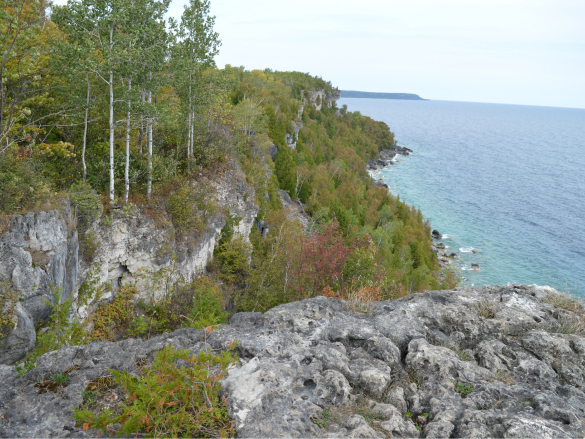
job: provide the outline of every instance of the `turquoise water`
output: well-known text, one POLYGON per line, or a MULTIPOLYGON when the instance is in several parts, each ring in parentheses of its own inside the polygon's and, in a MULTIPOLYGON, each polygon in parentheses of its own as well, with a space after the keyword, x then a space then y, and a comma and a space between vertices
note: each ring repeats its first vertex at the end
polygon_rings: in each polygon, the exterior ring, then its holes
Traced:
POLYGON ((387 123, 396 136, 398 144, 412 149, 415 154, 400 158, 398 163, 379 172, 393 194, 397 194, 408 203, 419 207, 435 229, 448 236, 443 239, 448 251, 461 255, 452 264, 460 270, 466 285, 502 285, 509 282, 548 285, 585 297, 585 109, 575 109, 443 101, 411 101, 344 98, 338 101, 338 107, 347 104, 350 111, 356 111, 387 123), (478 263, 481 271, 469 271, 472 263, 478 263))

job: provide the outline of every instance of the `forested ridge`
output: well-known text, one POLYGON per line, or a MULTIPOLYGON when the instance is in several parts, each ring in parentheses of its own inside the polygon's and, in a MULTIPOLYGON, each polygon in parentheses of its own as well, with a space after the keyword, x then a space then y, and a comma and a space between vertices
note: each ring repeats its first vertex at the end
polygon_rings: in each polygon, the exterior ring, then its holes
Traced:
POLYGON ((421 213, 372 183, 365 169, 366 162, 397 143, 386 124, 336 106, 332 84, 306 73, 253 70, 228 65, 219 70, 213 61, 221 44, 207 0, 189 0, 180 21, 165 20, 169 0, 70 0, 66 6, 52 6, 43 0, 3 0, 1 4, 0 165, 0 212, 5 215, 49 208, 63 198, 99 200, 95 213, 106 217, 113 208, 137 208, 147 212, 161 206, 178 233, 187 234, 195 222, 185 204, 194 202, 190 184, 201 175, 217 173, 235 161, 243 169, 248 183, 255 188, 259 224, 268 224, 269 232, 264 236, 254 228, 248 240, 234 235, 231 229, 237 218, 229 218, 206 272, 214 281, 221 309, 264 311, 281 303, 321 295, 364 302, 393 298, 418 291, 451 287, 457 282, 451 273, 442 272, 431 249, 430 226, 421 213), (310 220, 305 228, 283 209, 279 190, 285 190, 310 220))

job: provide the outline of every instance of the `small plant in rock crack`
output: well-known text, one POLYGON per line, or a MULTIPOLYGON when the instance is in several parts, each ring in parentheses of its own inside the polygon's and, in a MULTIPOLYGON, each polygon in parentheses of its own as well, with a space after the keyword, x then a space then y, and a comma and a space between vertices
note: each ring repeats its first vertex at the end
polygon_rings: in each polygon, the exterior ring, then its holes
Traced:
POLYGON ((414 371, 413 372, 412 370, 408 372, 408 382, 411 383, 415 383, 419 389, 421 388, 424 382, 424 378, 419 375, 414 371))
POLYGON ((330 414, 329 410, 325 409, 322 414, 321 419, 315 418, 312 419, 313 423, 317 425, 322 428, 327 428, 329 425, 330 418, 330 414))
POLYGON ((464 398, 468 395, 473 392, 474 388, 474 386, 470 384, 459 383, 458 381, 453 381, 454 387, 456 392, 461 394, 462 398, 464 398))
POLYGON ((69 383, 70 379, 69 375, 66 373, 57 373, 51 377, 51 379, 52 383, 58 386, 65 386, 69 383))
POLYGON ((514 383, 514 378, 506 371, 502 370, 498 370, 496 373, 496 379, 497 379, 505 384, 510 385, 514 383))
POLYGON ((457 354, 462 361, 472 361, 473 358, 472 357, 468 352, 462 351, 454 347, 447 347, 451 350, 457 354))
POLYGON ((411 412, 408 411, 404 413, 404 417, 411 419, 417 429, 421 434, 423 430, 422 425, 426 424, 428 420, 428 413, 422 413, 421 415, 417 416, 413 416, 411 412))
POLYGON ((482 298, 480 301, 473 306, 474 311, 479 315, 477 316, 487 319, 494 319, 499 309, 498 305, 493 301, 491 301, 486 298, 482 298))
POLYGON ((88 407, 95 403, 97 399, 100 394, 98 391, 87 390, 83 392, 82 391, 83 405, 84 405, 88 407))

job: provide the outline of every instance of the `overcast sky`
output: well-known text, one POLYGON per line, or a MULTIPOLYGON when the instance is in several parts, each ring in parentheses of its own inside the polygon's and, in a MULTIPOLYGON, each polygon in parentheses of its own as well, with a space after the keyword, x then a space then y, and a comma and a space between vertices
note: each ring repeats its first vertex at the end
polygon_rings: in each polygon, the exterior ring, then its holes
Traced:
MULTIPOLYGON (((301 0, 289 1, 267 0, 211 0, 211 8, 222 43, 221 51, 216 60, 220 68, 227 64, 253 69, 298 70, 322 77, 341 89, 380 92, 414 93, 429 99, 504 103, 585 108, 585 0, 301 0)), ((187 0, 173 0, 170 13, 178 18, 187 0)))

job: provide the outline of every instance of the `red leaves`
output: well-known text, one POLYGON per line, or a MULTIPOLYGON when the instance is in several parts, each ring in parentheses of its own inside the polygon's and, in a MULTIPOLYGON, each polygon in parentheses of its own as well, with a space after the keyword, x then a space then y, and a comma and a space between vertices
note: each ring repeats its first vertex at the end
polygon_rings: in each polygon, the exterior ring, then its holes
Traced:
POLYGON ((333 286, 341 281, 343 268, 348 256, 356 247, 355 239, 347 245, 335 218, 333 222, 311 236, 301 237, 300 253, 296 261, 292 261, 290 271, 293 288, 300 293, 301 298, 316 296, 323 288, 333 286))

